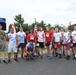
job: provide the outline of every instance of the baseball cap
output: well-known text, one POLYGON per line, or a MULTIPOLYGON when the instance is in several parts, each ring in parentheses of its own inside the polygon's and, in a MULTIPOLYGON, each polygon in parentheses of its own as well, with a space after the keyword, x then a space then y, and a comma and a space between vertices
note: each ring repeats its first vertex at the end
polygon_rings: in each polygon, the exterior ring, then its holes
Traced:
POLYGON ((30 41, 34 41, 34 38, 30 38, 30 41))

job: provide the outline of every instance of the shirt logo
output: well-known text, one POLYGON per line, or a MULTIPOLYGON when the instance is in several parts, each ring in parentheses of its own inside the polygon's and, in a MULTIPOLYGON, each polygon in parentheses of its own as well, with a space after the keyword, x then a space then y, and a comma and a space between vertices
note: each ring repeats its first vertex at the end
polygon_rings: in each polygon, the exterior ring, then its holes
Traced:
POLYGON ((49 34, 47 32, 46 37, 49 37, 49 34))

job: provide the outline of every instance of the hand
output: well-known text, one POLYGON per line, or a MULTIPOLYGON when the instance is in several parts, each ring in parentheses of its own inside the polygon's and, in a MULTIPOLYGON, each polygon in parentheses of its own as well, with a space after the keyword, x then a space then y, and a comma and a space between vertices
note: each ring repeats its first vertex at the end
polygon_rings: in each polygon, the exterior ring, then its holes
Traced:
POLYGON ((16 48, 18 48, 18 44, 16 44, 16 48))
POLYGON ((33 54, 31 53, 33 52, 29 52, 29 55, 33 54))
POLYGON ((64 44, 66 44, 66 42, 61 42, 64 44))
POLYGON ((49 43, 52 45, 52 42, 49 43))
POLYGON ((44 47, 46 45, 45 41, 44 43, 44 47))

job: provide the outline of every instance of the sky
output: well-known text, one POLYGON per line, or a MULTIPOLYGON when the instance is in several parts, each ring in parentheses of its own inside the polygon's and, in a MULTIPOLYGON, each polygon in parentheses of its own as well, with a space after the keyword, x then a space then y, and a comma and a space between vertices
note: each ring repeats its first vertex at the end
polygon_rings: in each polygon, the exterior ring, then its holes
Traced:
POLYGON ((22 14, 23 19, 24 17, 25 23, 31 24, 32 22, 33 24, 35 17, 36 19, 39 23, 42 19, 46 24, 50 23, 52 25, 58 24, 60 25, 64 24, 62 25, 69 25, 69 22, 73 23, 72 24, 76 23, 76 0, 0 0, 0 17, 6 18, 7 27, 10 23, 11 24, 15 22, 14 19, 15 15, 22 14))

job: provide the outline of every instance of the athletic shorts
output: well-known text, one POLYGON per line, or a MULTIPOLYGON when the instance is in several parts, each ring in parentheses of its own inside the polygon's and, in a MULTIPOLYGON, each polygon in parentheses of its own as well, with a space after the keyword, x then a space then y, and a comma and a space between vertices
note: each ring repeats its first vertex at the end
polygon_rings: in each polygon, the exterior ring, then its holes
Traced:
POLYGON ((60 42, 56 42, 57 48, 61 48, 61 43, 60 42))
POLYGON ((8 44, 8 53, 11 53, 12 51, 16 53, 17 53, 16 43, 15 45, 12 45, 8 44))
POLYGON ((48 46, 52 45, 52 43, 51 45, 49 41, 48 43, 47 41, 46 46, 48 46))
POLYGON ((40 48, 44 48, 44 43, 43 42, 39 42, 38 41, 39 45, 40 48))
POLYGON ((73 43, 73 47, 76 47, 76 43, 73 43))
POLYGON ((18 47, 19 49, 21 46, 22 49, 25 48, 25 43, 20 43, 18 47))
MULTIPOLYGON (((26 52, 24 52, 24 56, 26 57, 30 55, 26 52)), ((36 53, 35 51, 32 55, 34 56, 38 54, 36 53)))
POLYGON ((67 43, 66 48, 66 50, 70 50, 71 46, 71 43, 67 43))

